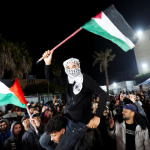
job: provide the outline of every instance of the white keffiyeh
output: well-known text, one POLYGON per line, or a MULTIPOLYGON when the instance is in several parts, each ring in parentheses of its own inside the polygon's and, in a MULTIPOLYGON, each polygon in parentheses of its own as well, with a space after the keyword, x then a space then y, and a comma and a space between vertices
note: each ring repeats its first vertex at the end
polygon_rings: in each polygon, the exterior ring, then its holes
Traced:
POLYGON ((75 63, 80 67, 80 63, 78 59, 74 58, 71 58, 67 60, 63 63, 65 70, 66 74, 68 75, 68 80, 70 84, 73 84, 75 81, 75 85, 73 87, 73 92, 76 96, 82 89, 83 85, 83 74, 81 73, 81 69, 79 68, 69 69, 66 68, 69 63, 75 63))

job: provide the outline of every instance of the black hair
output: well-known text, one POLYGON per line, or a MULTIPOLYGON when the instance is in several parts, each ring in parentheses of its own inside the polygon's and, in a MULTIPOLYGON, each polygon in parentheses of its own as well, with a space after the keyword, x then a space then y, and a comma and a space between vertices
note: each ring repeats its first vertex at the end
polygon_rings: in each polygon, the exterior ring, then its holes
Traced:
POLYGON ((47 124, 45 126, 45 130, 47 134, 49 134, 55 132, 59 132, 61 129, 66 127, 67 121, 63 116, 56 116, 58 115, 54 116, 50 119, 49 120, 47 124))
POLYGON ((135 113, 135 114, 134 118, 137 124, 140 125, 143 130, 146 130, 144 129, 149 128, 149 124, 146 117, 145 117, 138 113, 135 113))

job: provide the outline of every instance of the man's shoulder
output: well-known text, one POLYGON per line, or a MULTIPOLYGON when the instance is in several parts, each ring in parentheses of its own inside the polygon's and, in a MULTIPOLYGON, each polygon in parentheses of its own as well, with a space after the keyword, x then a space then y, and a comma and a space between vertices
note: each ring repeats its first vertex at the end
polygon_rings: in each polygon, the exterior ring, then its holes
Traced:
POLYGON ((83 74, 83 78, 86 80, 93 80, 94 82, 93 78, 86 74, 83 74))

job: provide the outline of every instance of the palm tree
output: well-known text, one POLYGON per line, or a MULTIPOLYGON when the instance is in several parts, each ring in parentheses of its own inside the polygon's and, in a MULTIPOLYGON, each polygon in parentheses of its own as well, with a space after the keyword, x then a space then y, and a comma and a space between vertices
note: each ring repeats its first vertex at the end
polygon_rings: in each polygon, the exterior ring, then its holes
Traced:
POLYGON ((93 65, 94 66, 98 63, 100 63, 100 73, 103 72, 104 69, 105 72, 106 85, 107 89, 107 96, 109 99, 109 85, 108 74, 107 70, 108 64, 109 61, 113 61, 113 59, 114 59, 116 55, 115 54, 111 55, 110 53, 112 52, 112 49, 106 49, 105 53, 102 51, 99 52, 101 53, 97 53, 96 51, 93 52, 97 55, 95 57, 93 54, 94 60, 95 58, 93 65))
POLYGON ((4 75, 4 72, 5 70, 13 72, 11 78, 23 78, 23 74, 26 74, 26 77, 31 69, 32 63, 32 58, 31 58, 29 53, 26 47, 25 43, 15 43, 15 44, 12 42, 6 42, 6 40, 0 36, 0 77, 1 79, 4 75))

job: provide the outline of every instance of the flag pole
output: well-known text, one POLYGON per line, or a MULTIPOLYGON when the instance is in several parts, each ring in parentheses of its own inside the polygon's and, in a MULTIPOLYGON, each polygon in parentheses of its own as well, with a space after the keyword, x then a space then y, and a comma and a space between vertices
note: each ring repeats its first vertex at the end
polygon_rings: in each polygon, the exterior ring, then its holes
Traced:
MULTIPOLYGON (((82 30, 81 26, 79 29, 74 32, 60 43, 53 48, 50 52, 54 51, 55 50, 64 43, 76 34, 80 31, 82 30)), ((41 57, 36 63, 37 64, 42 60, 45 58, 41 57)))
MULTIPOLYGON (((30 117, 31 120, 32 118, 32 116, 29 109, 28 105, 26 103, 26 108, 30 117)), ((35 125, 34 129, 35 128, 36 133, 38 133, 38 131, 35 125)))

